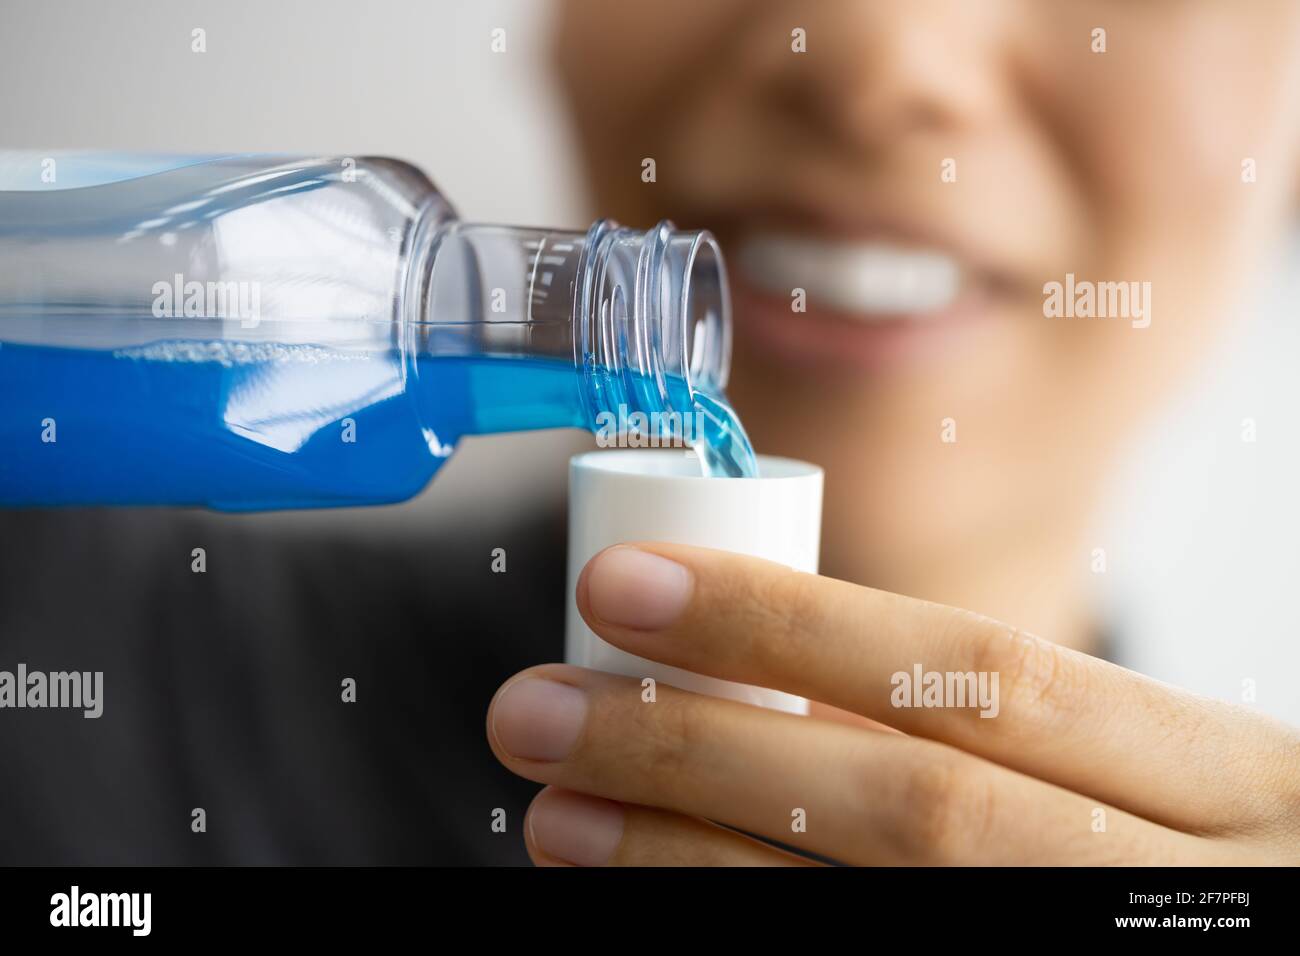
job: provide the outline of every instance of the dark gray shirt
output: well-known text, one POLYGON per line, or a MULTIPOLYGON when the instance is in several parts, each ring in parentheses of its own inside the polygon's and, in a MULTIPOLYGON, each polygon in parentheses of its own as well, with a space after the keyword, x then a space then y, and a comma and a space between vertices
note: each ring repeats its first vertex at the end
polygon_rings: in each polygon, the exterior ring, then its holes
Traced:
POLYGON ((499 683, 524 666, 563 659, 564 568, 563 515, 546 515, 513 528, 372 543, 325 531, 299 536, 253 518, 179 510, 0 511, 0 671, 103 671, 103 714, 95 720, 74 709, 0 709, 0 864, 458 864, 527 862, 519 827, 535 786, 506 772, 490 755, 484 729, 486 706, 499 683), (492 572, 494 548, 506 548, 508 573, 492 572), (203 546, 207 570, 194 572, 193 548, 203 546), (356 680, 356 702, 343 702, 346 678, 356 680), (192 831, 197 808, 206 814, 206 833, 192 831), (493 832, 497 811, 504 811, 506 833, 493 832))

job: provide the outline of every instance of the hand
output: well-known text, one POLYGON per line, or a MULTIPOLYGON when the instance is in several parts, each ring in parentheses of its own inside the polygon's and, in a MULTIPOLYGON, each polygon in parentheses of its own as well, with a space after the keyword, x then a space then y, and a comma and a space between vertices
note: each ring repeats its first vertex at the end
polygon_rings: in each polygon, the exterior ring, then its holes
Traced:
POLYGON ((529 853, 537 864, 804 865, 809 860, 735 831, 742 830, 808 854, 852 864, 1294 864, 1300 861, 1300 732, 1245 709, 1192 695, 971 613, 789 570, 777 564, 718 551, 658 543, 609 548, 591 560, 577 584, 577 606, 600 637, 633 654, 715 677, 789 691, 858 718, 800 717, 658 686, 655 702, 644 702, 640 681, 563 665, 544 665, 516 675, 498 691, 488 712, 488 736, 495 754, 511 772, 548 785, 533 802, 524 828, 529 853), (899 707, 901 677, 927 671, 997 675, 996 716, 980 717, 980 707, 899 707))

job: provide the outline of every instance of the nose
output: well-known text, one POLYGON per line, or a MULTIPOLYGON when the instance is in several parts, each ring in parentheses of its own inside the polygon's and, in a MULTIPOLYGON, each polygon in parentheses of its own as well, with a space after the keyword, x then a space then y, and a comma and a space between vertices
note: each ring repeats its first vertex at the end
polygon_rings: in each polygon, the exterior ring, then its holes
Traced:
POLYGON ((816 133, 833 137, 858 150, 875 150, 902 137, 955 131, 984 122, 1002 104, 1006 87, 1001 40, 1010 12, 1004 0, 823 0, 813 3, 785 0, 768 8, 762 28, 750 32, 742 59, 765 90, 765 102, 816 133), (806 52, 795 52, 796 37, 785 47, 770 41, 777 20, 806 31, 806 52))

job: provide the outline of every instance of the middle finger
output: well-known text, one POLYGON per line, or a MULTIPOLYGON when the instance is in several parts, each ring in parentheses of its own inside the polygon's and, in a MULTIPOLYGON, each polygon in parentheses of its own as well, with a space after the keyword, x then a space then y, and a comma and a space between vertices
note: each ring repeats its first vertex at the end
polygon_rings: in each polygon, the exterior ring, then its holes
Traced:
POLYGON ((529 779, 623 802, 642 804, 718 821, 813 854, 852 863, 1048 863, 1068 861, 1170 863, 1192 859, 1205 842, 1107 807, 1105 831, 1094 828, 1096 802, 932 741, 783 714, 659 686, 651 703, 637 681, 564 665, 549 665, 522 673, 499 691, 488 712, 489 737, 495 753, 510 770, 529 779))

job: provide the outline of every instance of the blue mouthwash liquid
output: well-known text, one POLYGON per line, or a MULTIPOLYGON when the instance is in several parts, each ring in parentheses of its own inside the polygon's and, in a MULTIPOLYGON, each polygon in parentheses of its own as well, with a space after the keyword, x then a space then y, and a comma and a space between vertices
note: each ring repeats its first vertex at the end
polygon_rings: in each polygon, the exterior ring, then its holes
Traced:
MULTIPOLYGON (((406 372, 414 381, 403 391, 401 355, 355 355, 318 347, 166 341, 118 351, 58 348, 0 343, 0 504, 203 504, 226 511, 389 503, 412 497, 429 482, 461 436, 549 427, 590 427, 570 363, 547 359, 420 356, 406 372)), ((706 475, 752 477, 757 470, 749 441, 725 401, 697 395, 703 427, 696 448, 706 475)), ((681 438, 664 433, 664 445, 681 438)))
POLYGON ((374 504, 404 500, 425 487, 462 436, 555 427, 596 428, 610 411, 676 412, 658 420, 660 444, 689 439, 709 476, 754 476, 754 452, 723 396, 730 332, 725 272, 713 237, 662 224, 645 233, 602 221, 584 233, 462 223, 421 171, 393 159, 342 157, 58 157, 0 152, 0 505, 195 504, 235 510, 374 504), (700 426, 688 435, 671 434, 684 415, 700 426))

